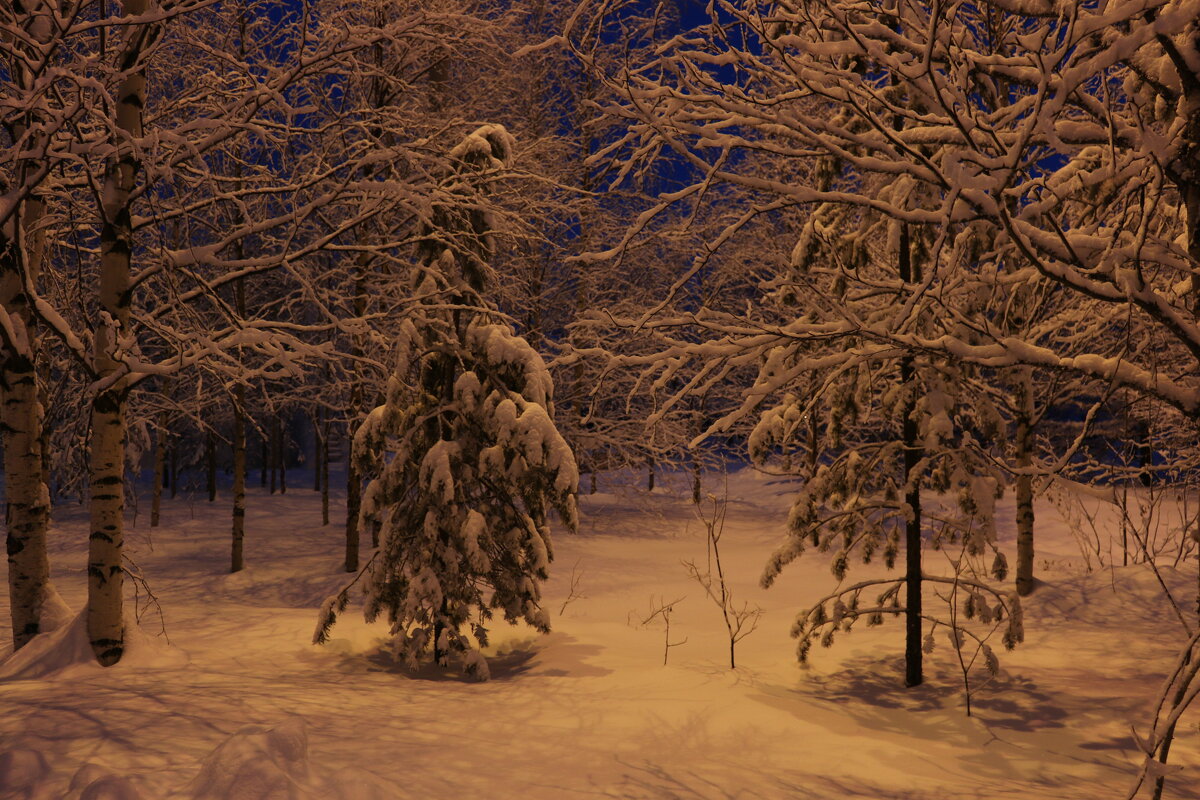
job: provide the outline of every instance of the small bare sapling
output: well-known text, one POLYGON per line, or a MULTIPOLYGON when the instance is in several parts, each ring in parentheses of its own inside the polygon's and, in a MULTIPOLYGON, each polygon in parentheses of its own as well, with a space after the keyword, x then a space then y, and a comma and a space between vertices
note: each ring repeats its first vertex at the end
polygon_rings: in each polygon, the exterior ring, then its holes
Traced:
POLYGON ((574 600, 587 598, 578 588, 584 572, 578 569, 580 560, 577 560, 573 566, 571 572, 568 593, 560 607, 559 616, 562 616, 567 606, 574 600))
POLYGON ((702 504, 696 503, 696 516, 705 527, 707 551, 705 568, 701 569, 694 561, 686 560, 682 562, 691 577, 702 586, 707 596, 720 608, 728 635, 730 668, 736 668, 735 651, 737 643, 756 630, 763 611, 759 606, 743 601, 739 607, 735 602, 724 572, 719 550, 719 543, 723 533, 728 498, 718 498, 710 494, 708 498, 712 507, 711 513, 706 514, 702 504))
POLYGON ((663 665, 667 666, 670 649, 687 643, 687 638, 675 642, 671 642, 671 618, 675 605, 684 600, 686 596, 682 596, 668 603, 662 602, 664 597, 660 596, 657 602, 651 597, 649 612, 647 616, 640 620, 639 625, 643 627, 651 625, 657 619, 661 619, 664 625, 664 636, 663 665))

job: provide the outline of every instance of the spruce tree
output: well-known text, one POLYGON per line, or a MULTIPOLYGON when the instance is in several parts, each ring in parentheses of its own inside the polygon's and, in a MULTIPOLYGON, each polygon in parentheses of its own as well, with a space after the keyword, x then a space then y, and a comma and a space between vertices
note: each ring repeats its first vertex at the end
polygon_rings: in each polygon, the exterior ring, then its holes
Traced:
MULTIPOLYGON (((369 622, 384 614, 391 625, 395 654, 412 666, 428 651, 440 665, 457 659, 468 674, 484 679, 488 668, 479 650, 488 644, 488 621, 498 612, 510 623, 522 621, 543 632, 549 631, 549 616, 539 603, 552 554, 547 512, 556 510, 569 530, 575 530, 578 474, 572 452, 553 424, 552 381, 540 356, 484 299, 491 271, 491 218, 473 187, 507 165, 514 143, 504 127, 489 124, 476 130, 450 153, 450 172, 431 214, 411 281, 414 310, 401 327, 394 370, 381 403, 368 416, 355 435, 353 457, 369 482, 363 494, 362 525, 379 531, 379 548, 364 571, 364 613, 369 622)), ((348 598, 348 588, 327 601, 314 639, 320 643, 348 598)))

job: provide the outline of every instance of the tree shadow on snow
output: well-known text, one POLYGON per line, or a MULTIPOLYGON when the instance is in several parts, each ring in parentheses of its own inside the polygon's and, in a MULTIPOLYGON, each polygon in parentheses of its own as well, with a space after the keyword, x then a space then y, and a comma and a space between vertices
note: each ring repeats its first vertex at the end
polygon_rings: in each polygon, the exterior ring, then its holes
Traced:
MULTIPOLYGON (((598 645, 580 643, 573 637, 560 633, 507 642, 495 653, 485 653, 491 682, 511 681, 524 677, 596 677, 610 674, 612 670, 587 663, 587 659, 603 651, 598 645)), ((435 682, 478 682, 475 677, 466 673, 457 662, 446 666, 437 665, 429 659, 423 659, 415 668, 397 659, 385 643, 365 657, 372 671, 382 671, 404 676, 410 679, 435 682)))
MULTIPOLYGON (((922 713, 946 711, 965 714, 965 702, 961 674, 949 665, 926 661, 925 682, 919 686, 905 688, 903 659, 866 656, 848 661, 844 669, 826 675, 812 675, 804 680, 803 691, 817 700, 833 702, 845 706, 862 705, 872 708, 922 713)), ((1041 690, 1036 681, 1001 670, 1001 675, 987 682, 972 677, 972 715, 991 728, 1028 732, 1065 727, 1069 712, 1056 704, 1051 695, 1041 690)))

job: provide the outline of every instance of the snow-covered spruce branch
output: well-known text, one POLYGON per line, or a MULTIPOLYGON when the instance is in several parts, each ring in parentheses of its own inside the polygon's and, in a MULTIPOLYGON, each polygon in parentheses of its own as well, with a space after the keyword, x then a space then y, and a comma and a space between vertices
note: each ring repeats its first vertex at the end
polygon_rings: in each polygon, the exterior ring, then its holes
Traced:
MULTIPOLYGON (((864 617, 868 626, 881 625, 885 614, 899 617, 906 609, 900 599, 900 592, 904 584, 903 578, 867 580, 843 587, 821 598, 806 611, 798 615, 791 629, 791 636, 798 640, 797 653, 801 663, 806 663, 814 641, 819 641, 823 647, 831 646, 837 632, 849 632, 855 623, 864 617), (863 606, 861 600, 863 593, 883 586, 873 605, 863 606)), ((925 620, 959 631, 975 640, 983 648, 987 638, 1003 625, 1002 642, 1008 651, 1024 640, 1023 619, 1019 597, 1013 592, 1003 592, 983 582, 961 576, 953 578, 922 574, 922 581, 964 588, 968 593, 962 614, 969 620, 976 619, 993 627, 988 635, 981 636, 960 625, 953 625, 944 619, 931 615, 924 615, 925 620)), ((994 663, 994 657, 988 657, 989 664, 994 663)))

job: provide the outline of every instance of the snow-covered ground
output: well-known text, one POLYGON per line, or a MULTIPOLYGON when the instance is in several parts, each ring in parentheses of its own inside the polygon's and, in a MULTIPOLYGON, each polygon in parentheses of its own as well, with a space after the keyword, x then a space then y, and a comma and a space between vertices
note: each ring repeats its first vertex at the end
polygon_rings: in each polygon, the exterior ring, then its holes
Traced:
MULTIPOLYGON (((79 625, 45 636, 0 669, 0 798, 94 800, 448 799, 478 796, 526 800, 601 797, 707 800, 795 798, 1042 798, 1058 800, 1124 797, 1137 759, 1129 725, 1146 726, 1151 701, 1181 640, 1181 628, 1150 571, 1140 566, 1085 570, 1075 540, 1050 505, 1039 505, 1038 571, 1044 582, 1026 605, 1026 643, 1001 657, 1002 677, 974 697, 974 716, 966 717, 957 664, 943 637, 930 657, 924 687, 902 689, 902 622, 857 628, 800 668, 788 633, 794 613, 834 587, 826 555, 811 552, 786 569, 774 589, 757 588, 762 566, 782 537, 789 485, 745 470, 729 478, 730 505, 721 556, 735 594, 765 610, 758 629, 737 646, 738 669, 729 670, 722 616, 681 562, 705 559, 705 536, 687 498, 666 493, 603 493, 583 498, 581 532, 557 537, 554 574, 546 593, 555 631, 547 636, 496 624, 487 684, 427 667, 413 673, 390 662, 379 650, 384 625, 368 626, 349 609, 323 647, 310 644, 321 600, 342 585, 340 527, 320 527, 319 497, 306 487, 269 497, 253 489, 248 509, 245 572, 227 576, 229 506, 182 497, 166 503, 163 526, 150 531, 143 513, 129 533, 129 551, 161 605, 162 617, 148 608, 124 661, 107 671, 90 663, 79 625), (667 667, 661 621, 640 625, 654 605, 675 600, 667 667)), ((56 509, 51 553, 57 586, 73 609, 83 605, 86 529, 83 508, 56 509)), ((1179 730, 1170 761, 1188 767, 1169 782, 1166 797, 1200 798, 1199 708, 1179 730)), ((1193 562, 1186 571, 1165 570, 1166 579, 1190 607, 1197 586, 1193 562)), ((1012 564, 1013 530, 1010 521, 1000 531, 1012 564)), ((852 564, 849 581, 874 573, 852 564)), ((1011 497, 1000 505, 1001 518, 1011 520, 1011 497)))

